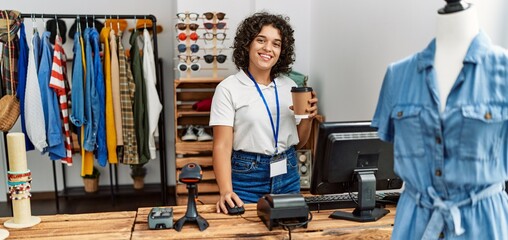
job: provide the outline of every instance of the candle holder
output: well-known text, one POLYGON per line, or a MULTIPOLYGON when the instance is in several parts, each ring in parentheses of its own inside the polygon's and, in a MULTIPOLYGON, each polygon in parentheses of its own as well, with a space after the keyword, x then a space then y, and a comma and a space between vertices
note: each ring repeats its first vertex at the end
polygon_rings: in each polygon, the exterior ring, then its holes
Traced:
POLYGON ((0 239, 6 239, 9 235, 9 231, 8 231, 4 229, 0 229, 0 239))
POLYGON ((8 228, 28 228, 40 223, 41 219, 35 216, 31 216, 31 212, 30 199, 31 195, 30 191, 32 178, 31 177, 31 172, 27 167, 25 144, 25 137, 23 133, 9 133, 7 136, 7 142, 9 161, 8 181, 10 197, 12 204, 13 214, 13 218, 4 222, 4 226, 8 228))

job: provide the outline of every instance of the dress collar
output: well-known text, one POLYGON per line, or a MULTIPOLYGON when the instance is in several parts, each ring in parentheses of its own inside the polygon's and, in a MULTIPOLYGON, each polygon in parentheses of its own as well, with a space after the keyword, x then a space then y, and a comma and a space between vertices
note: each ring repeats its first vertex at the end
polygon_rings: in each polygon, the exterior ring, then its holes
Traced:
MULTIPOLYGON (((490 38, 481 30, 475 37, 472 41, 467 52, 465 57, 462 63, 471 63, 476 64, 480 62, 482 58, 488 51, 492 44, 490 38)), ((425 69, 434 65, 435 52, 436 48, 436 39, 434 38, 423 51, 418 54, 417 59, 418 67, 418 71, 422 71, 425 69)))

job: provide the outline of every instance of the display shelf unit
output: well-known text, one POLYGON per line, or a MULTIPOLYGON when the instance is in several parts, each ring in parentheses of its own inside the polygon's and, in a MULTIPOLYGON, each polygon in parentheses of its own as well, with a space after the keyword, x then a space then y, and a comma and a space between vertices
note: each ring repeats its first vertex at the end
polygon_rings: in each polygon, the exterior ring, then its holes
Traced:
MULTIPOLYGON (((175 130, 176 178, 177 180, 182 167, 189 163, 196 163, 200 165, 203 170, 202 180, 198 185, 199 200, 204 203, 215 203, 218 199, 218 186, 215 181, 215 177, 212 165, 212 157, 213 141, 182 141, 181 136, 186 132, 186 126, 193 125, 198 125, 205 126, 206 132, 212 135, 211 128, 207 128, 209 123, 210 111, 196 111, 191 107, 195 102, 212 97, 216 86, 223 80, 219 78, 186 78, 184 79, 176 79, 174 82, 175 121, 175 130)), ((177 198, 176 201, 177 205, 186 204, 188 191, 185 184, 177 184, 176 189, 177 198)))

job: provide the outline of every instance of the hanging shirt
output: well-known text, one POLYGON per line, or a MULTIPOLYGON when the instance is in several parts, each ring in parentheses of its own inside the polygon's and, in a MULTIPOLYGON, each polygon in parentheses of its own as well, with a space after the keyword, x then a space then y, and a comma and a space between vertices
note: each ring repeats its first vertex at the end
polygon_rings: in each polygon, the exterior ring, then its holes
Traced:
POLYGON ((378 131, 380 139, 394 143, 394 171, 405 181, 405 189, 399 200, 392 239, 437 239, 442 231, 445 239, 505 239, 508 233, 508 195, 503 190, 504 181, 508 179, 508 53, 500 48, 492 45, 485 33, 480 32, 473 40, 463 62, 463 67, 449 94, 444 113, 439 112, 440 101, 434 63, 436 44, 434 40, 421 52, 390 65, 386 72, 372 124, 378 131))
POLYGON ((19 31, 19 47, 18 70, 18 79, 17 96, 19 100, 20 104, 20 115, 22 131, 25 136, 25 147, 26 151, 34 150, 34 146, 28 137, 26 129, 24 108, 25 110, 25 96, 27 76, 28 66, 29 50, 26 38, 25 29, 24 23, 21 23, 19 31))
POLYGON ((62 122, 60 117, 59 102, 55 92, 49 87, 49 83, 51 75, 53 52, 51 44, 49 40, 50 32, 47 31, 42 34, 42 54, 38 73, 39 85, 41 89, 41 96, 44 114, 44 118, 46 119, 45 126, 47 136, 48 146, 45 151, 49 152, 49 156, 51 160, 59 160, 66 157, 66 150, 64 144, 62 128, 62 122))
POLYGON ((122 32, 118 32, 118 47, 119 68, 120 84, 120 94, 122 113, 123 137, 124 144, 123 149, 122 163, 127 164, 139 164, 138 146, 137 144, 133 112, 132 107, 134 100, 135 85, 130 68, 130 64, 126 61, 125 52, 121 40, 122 32))
POLYGON ((65 72, 64 68, 66 68, 65 54, 64 50, 62 46, 62 39, 58 33, 55 37, 54 53, 52 65, 51 76, 49 84, 49 87, 53 89, 57 95, 59 102, 59 107, 63 124, 63 131, 65 135, 65 140, 64 144, 66 151, 66 157, 62 158, 61 161, 69 166, 72 166, 72 157, 71 140, 68 113, 68 108, 67 93, 65 83, 65 72))
POLYGON ((85 121, 84 110, 84 68, 82 60, 82 51, 80 39, 81 37, 81 32, 77 31, 74 35, 74 45, 73 47, 74 55, 72 67, 72 93, 71 97, 73 106, 70 116, 70 121, 77 127, 81 127, 85 121))
MULTIPOLYGON (((92 151, 88 151, 84 148, 85 140, 85 126, 82 126, 79 132, 80 134, 79 139, 80 137, 81 147, 82 163, 81 172, 81 176, 89 175, 93 173, 94 163, 94 155, 92 151)), ((82 83, 86 85, 87 74, 85 70, 87 69, 85 55, 86 55, 85 50, 85 43, 83 38, 80 32, 78 32, 80 48, 81 50, 81 64, 83 67, 83 73, 84 71, 83 80, 85 81, 82 83)), ((85 120, 86 122, 86 117, 85 120)))
POLYGON ((16 91, 18 79, 17 68, 18 58, 19 48, 18 50, 19 43, 19 39, 17 33, 21 24, 23 20, 21 16, 20 12, 13 10, 2 10, 0 13, 0 18, 3 24, 0 25, 0 42, 4 43, 1 52, 2 56, 0 56, 0 71, 3 83, 0 86, 4 87, 3 93, 7 95, 14 95, 16 91), (4 24, 6 23, 10 25, 4 24))
POLYGON ((111 69, 110 46, 108 36, 109 38, 110 28, 104 27, 101 31, 100 36, 100 40, 103 45, 104 49, 103 60, 105 87, 105 121, 106 137, 108 157, 108 163, 117 163, 118 161, 116 151, 117 142, 116 138, 115 115, 114 117, 113 103, 111 73, 111 69))
POLYGON ((46 122, 44 114, 42 98, 41 97, 41 89, 38 78, 37 73, 38 54, 40 47, 40 38, 37 30, 32 36, 30 52, 29 51, 28 65, 25 95, 25 104, 30 107, 24 109, 26 131, 27 135, 38 151, 43 152, 47 146, 46 137, 46 122))
POLYGON ((152 44, 151 37, 147 29, 144 29, 143 32, 144 45, 143 50, 143 75, 145 83, 146 97, 147 99, 146 110, 148 118, 148 139, 150 154, 150 159, 156 159, 156 149, 154 136, 158 133, 157 129, 160 113, 162 109, 162 105, 159 100, 159 96, 156 87, 157 81, 155 69, 154 51, 152 44))
POLYGON ((98 31, 93 27, 90 35, 90 39, 93 49, 93 56, 95 87, 97 91, 98 101, 98 106, 92 106, 92 108, 97 107, 96 110, 93 110, 93 118, 98 117, 97 130, 97 158, 100 166, 104 167, 106 164, 108 155, 107 151, 105 121, 105 85, 104 81, 103 68, 100 57, 99 39, 99 35, 98 31), (97 116, 95 114, 97 110, 97 116))
POLYGON ((140 51, 137 40, 139 35, 138 31, 133 31, 131 35, 130 40, 131 47, 130 52, 132 71, 133 76, 136 88, 134 98, 134 127, 135 125, 137 139, 139 156, 139 163, 142 164, 147 162, 150 158, 150 154, 148 144, 148 118, 146 109, 147 103, 146 96, 145 83, 143 77, 142 62, 140 54, 140 51))
POLYGON ((111 82, 112 94, 114 117, 115 122, 116 134, 117 146, 123 146, 123 137, 122 116, 122 112, 120 96, 120 81, 119 64, 117 52, 117 39, 114 30, 110 30, 110 41, 111 63, 111 82))
POLYGON ((84 147, 86 151, 93 151, 96 149, 97 139, 97 134, 99 123, 99 115, 100 105, 99 98, 96 87, 96 83, 93 56, 93 51, 91 43, 91 33, 93 30, 93 28, 86 28, 84 32, 84 38, 86 67, 85 76, 86 76, 85 83, 85 100, 84 104, 85 114, 85 126, 84 147))

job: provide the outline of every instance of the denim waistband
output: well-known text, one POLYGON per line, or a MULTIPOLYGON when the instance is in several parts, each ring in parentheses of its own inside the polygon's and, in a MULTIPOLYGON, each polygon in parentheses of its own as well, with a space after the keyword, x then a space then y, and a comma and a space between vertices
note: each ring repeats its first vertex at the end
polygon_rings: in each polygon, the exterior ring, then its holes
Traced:
MULTIPOLYGON (((241 151, 235 151, 235 149, 232 153, 232 158, 246 160, 259 162, 257 163, 267 163, 269 164, 273 156, 272 155, 268 155, 256 153, 241 151)), ((291 146, 290 148, 283 152, 278 154, 278 156, 284 157, 288 159, 294 157, 296 157, 296 151, 294 146, 291 146)))

